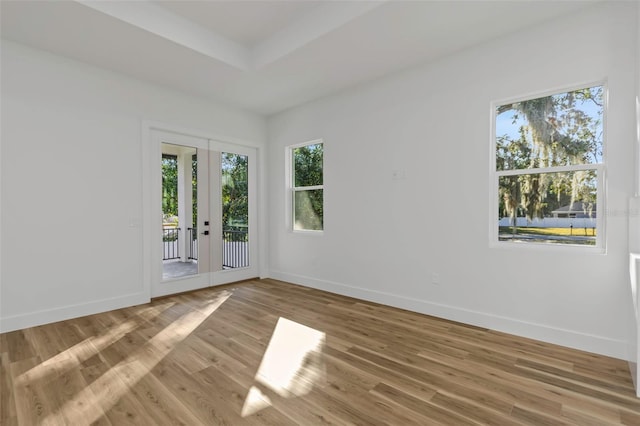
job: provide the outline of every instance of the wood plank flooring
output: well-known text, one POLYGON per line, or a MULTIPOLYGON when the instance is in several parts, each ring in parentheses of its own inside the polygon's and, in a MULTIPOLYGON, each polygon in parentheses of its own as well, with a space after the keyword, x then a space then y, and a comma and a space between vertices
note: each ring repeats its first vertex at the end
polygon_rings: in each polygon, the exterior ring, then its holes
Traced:
POLYGON ((379 425, 640 425, 640 399, 636 399, 626 362, 379 305, 272 280, 255 280, 158 299, 143 305, 0 335, 0 424, 5 425, 379 425))

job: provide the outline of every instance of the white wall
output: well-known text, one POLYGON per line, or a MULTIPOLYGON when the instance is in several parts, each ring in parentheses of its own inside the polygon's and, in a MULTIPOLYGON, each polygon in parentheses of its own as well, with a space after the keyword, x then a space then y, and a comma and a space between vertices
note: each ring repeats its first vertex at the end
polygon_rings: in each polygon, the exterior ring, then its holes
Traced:
POLYGON ((636 188, 635 195, 640 197, 640 3, 636 3, 637 11, 637 18, 636 22, 637 30, 636 57, 636 143, 637 141, 636 148, 636 188))
POLYGON ((635 55, 635 6, 631 3, 615 3, 597 6, 577 16, 569 17, 470 49, 436 63, 426 65, 284 112, 269 119, 270 211, 270 269, 273 277, 439 316, 622 358, 627 356, 628 319, 631 307, 628 300, 627 201, 634 191, 633 166, 635 55), (607 210, 607 254, 566 251, 489 248, 490 102, 608 78, 610 97, 607 137, 608 175, 607 210), (323 137, 325 144, 325 232, 321 237, 289 233, 285 221, 285 146, 323 137), (393 170, 405 171, 406 180, 392 180, 393 170), (439 276, 440 285, 431 284, 433 273, 439 276))
POLYGON ((636 389, 636 393, 640 398, 640 372, 638 369, 638 358, 640 354, 640 317, 638 314, 640 305, 637 293, 637 288, 640 281, 640 262, 636 256, 640 255, 640 2, 637 5, 637 17, 636 24, 637 28, 636 51, 636 123, 635 156, 636 165, 635 168, 635 180, 636 186, 635 197, 631 198, 629 202, 629 210, 630 214, 629 227, 629 235, 630 267, 630 275, 632 291, 630 299, 635 309, 630 316, 629 321, 631 326, 629 332, 629 364, 631 373, 636 389))
POLYGON ((200 131, 200 135, 243 141, 259 147, 264 147, 266 128, 264 118, 132 79, 124 76, 10 42, 2 41, 2 213, 0 330, 5 331, 143 302, 149 299, 149 287, 143 272, 143 150, 148 142, 142 138, 143 122, 152 121, 200 131))

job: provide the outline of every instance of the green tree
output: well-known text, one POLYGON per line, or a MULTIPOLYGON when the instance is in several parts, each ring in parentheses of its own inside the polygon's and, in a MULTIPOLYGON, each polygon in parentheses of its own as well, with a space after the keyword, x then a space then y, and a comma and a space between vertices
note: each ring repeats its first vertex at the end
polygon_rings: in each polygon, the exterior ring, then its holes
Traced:
MULTIPOLYGON (((323 185, 323 143, 298 147, 293 150, 294 186, 298 188, 303 187, 310 187, 323 185)), ((295 191, 294 196, 295 216, 295 220, 303 229, 316 230, 323 230, 323 189, 318 188, 301 191, 295 191)))
POLYGON ((163 217, 178 216, 178 176, 177 157, 172 155, 164 154, 162 156, 162 205, 163 217))
POLYGON ((222 153, 222 215, 223 229, 240 230, 246 230, 248 226, 248 217, 249 213, 248 198, 248 157, 243 155, 228 153, 222 153))
MULTIPOLYGON (((178 165, 176 156, 169 154, 162 154, 162 205, 163 217, 167 218, 178 215, 178 165)), ((197 221, 197 156, 193 154, 192 161, 192 211, 193 213, 192 222, 195 228, 197 221)))
MULTIPOLYGON (((600 86, 502 105, 497 108, 497 114, 510 114, 513 125, 518 125, 518 138, 511 134, 496 134, 496 165, 498 170, 528 169, 599 163, 602 158, 602 141, 603 87, 600 86)), ((500 178, 500 211, 514 220, 519 210, 530 220, 536 217, 543 217, 559 207, 568 204, 572 205, 577 201, 594 205, 596 193, 596 180, 594 171, 577 171, 553 173, 536 173, 500 178)))

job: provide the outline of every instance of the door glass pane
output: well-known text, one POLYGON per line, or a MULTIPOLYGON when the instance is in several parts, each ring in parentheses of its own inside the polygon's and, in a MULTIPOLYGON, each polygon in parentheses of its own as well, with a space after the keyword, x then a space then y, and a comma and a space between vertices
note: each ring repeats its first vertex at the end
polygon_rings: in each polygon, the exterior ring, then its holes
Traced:
POLYGON ((197 233, 195 227, 197 215, 197 199, 196 195, 197 175, 193 173, 197 170, 197 158, 196 149, 192 147, 162 143, 162 215, 163 219, 162 232, 163 280, 172 279, 197 274, 198 270, 197 259, 197 233))
POLYGON ((249 202, 248 179, 248 156, 238 154, 223 152, 221 156, 222 212, 223 256, 223 268, 227 269, 249 267, 249 202))

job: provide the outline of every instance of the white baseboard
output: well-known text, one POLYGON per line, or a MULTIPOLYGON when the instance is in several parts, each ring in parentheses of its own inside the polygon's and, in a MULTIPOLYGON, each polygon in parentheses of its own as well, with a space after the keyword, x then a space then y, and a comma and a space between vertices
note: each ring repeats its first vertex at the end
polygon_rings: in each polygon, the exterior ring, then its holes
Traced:
POLYGON ((594 335, 532 323, 482 312, 410 298, 405 296, 356 287, 340 283, 317 279, 310 277, 271 270, 271 278, 360 299, 437 317, 533 339, 624 360, 628 360, 628 342, 616 340, 594 335))
POLYGON ((80 317, 136 305, 147 303, 151 300, 147 291, 133 294, 106 299, 94 301, 83 304, 71 305, 13 316, 0 318, 0 333, 8 332, 41 325, 80 317))

